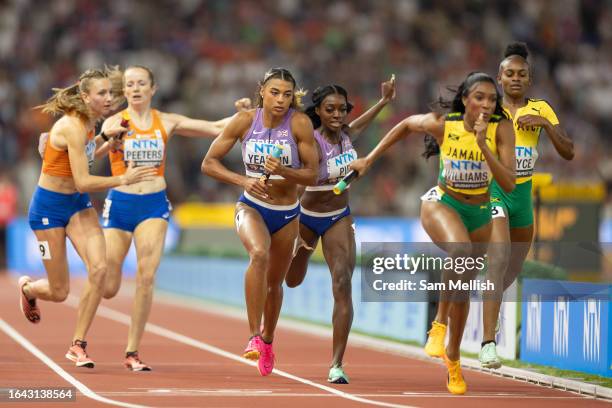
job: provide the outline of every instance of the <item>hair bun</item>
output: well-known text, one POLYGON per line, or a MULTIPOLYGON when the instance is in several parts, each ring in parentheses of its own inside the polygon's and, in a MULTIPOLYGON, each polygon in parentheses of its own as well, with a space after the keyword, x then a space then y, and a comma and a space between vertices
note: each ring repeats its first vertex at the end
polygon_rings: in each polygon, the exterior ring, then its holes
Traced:
POLYGON ((527 46, 524 42, 515 42, 507 45, 506 49, 504 53, 504 58, 511 57, 509 56, 517 55, 525 59, 527 59, 527 58, 529 54, 527 46))

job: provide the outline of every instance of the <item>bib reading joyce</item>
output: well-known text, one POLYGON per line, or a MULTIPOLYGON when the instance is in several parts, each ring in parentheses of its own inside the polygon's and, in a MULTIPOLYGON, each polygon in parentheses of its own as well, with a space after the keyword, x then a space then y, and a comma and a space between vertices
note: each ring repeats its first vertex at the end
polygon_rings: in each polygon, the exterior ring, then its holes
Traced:
POLYGON ((153 166, 158 167, 162 164, 164 157, 165 146, 163 138, 148 139, 150 138, 133 138, 133 139, 124 139, 124 161, 128 164, 131 160, 136 167, 141 166, 153 166))
POLYGON ((328 175, 328 181, 330 184, 334 184, 348 174, 350 171, 349 164, 358 158, 357 152, 353 149, 347 151, 330 158, 326 162, 328 175))
MULTIPOLYGON (((252 177, 259 177, 263 175, 265 162, 266 157, 271 156, 275 146, 275 143, 268 143, 262 140, 257 140, 249 139, 244 144, 244 152, 243 157, 247 176, 252 177)), ((292 150, 288 145, 283 145, 282 153, 280 159, 282 165, 290 168, 293 161, 292 150)), ((282 177, 277 175, 272 175, 269 179, 282 179, 282 177)))
POLYGON ((530 177, 533 175, 535 164, 537 160, 539 155, 537 150, 535 146, 528 147, 524 146, 516 146, 515 150, 516 156, 516 177, 530 177))

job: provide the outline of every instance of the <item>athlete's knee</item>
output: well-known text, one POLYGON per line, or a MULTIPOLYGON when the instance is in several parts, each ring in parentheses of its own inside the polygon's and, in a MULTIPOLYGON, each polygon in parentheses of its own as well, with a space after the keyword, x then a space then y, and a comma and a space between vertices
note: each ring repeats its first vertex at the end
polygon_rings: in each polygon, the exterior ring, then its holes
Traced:
POLYGON ((62 302, 66 300, 69 294, 69 286, 70 285, 67 284, 63 285, 50 285, 50 300, 54 302, 62 302))
POLYGON ((90 265, 88 273, 88 278, 90 285, 100 288, 104 288, 107 272, 107 265, 105 261, 99 261, 90 265))
POLYGON ((465 242, 462 243, 458 242, 456 243, 450 243, 448 250, 448 255, 453 258, 466 258, 472 256, 472 247, 471 243, 465 242))
POLYGON ((342 271, 334 274, 332 282, 332 286, 333 296, 338 299, 350 297, 352 290, 351 277, 349 271, 342 271))
POLYGON ((277 295, 282 296, 283 292, 282 281, 275 281, 273 282, 268 282, 267 292, 268 296, 273 295, 277 295))
POLYGON ((298 277, 288 276, 285 278, 285 282, 288 288, 295 288, 299 286, 303 281, 303 277, 298 277))
POLYGON ((122 265, 110 261, 107 265, 107 270, 104 285, 103 297, 106 299, 110 299, 116 296, 120 288, 121 284, 121 269, 122 265))
POLYGON ((495 254, 489 253, 487 261, 487 279, 492 280, 498 282, 502 282, 508 270, 509 264, 509 259, 503 254, 495 254))
POLYGON ((512 284, 520 274, 522 270, 523 265, 522 261, 518 266, 514 262, 510 262, 506 270, 506 272, 503 276, 503 284, 504 290, 511 286, 512 284))
POLYGON ((105 283, 104 289, 103 296, 105 299, 109 299, 114 298, 117 294, 120 288, 120 282, 109 282, 107 278, 107 280, 105 283))
POLYGON ((150 289, 154 286, 155 280, 155 271, 146 270, 148 271, 143 271, 138 273, 137 280, 137 286, 141 288, 150 289))
POLYGON ((289 270, 285 278, 285 284, 290 288, 294 288, 300 285, 303 281, 306 275, 306 271, 294 265, 292 265, 289 270))
POLYGON ((249 256, 251 264, 257 267, 265 268, 268 264, 269 258, 269 252, 266 248, 262 247, 255 247, 249 251, 249 256))

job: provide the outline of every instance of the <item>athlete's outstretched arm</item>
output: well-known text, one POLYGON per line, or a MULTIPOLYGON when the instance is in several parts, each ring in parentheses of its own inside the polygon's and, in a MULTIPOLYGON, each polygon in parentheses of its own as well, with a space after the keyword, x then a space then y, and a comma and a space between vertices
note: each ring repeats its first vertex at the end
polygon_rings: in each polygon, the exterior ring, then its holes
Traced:
POLYGON ((233 117, 229 117, 218 121, 211 121, 195 119, 190 118, 183 115, 171 113, 162 113, 162 120, 166 123, 170 122, 170 126, 166 128, 172 133, 176 133, 188 137, 216 137, 222 132, 225 126, 233 117))
MULTIPOLYGON (((233 115, 217 121, 210 121, 194 119, 182 115, 169 113, 162 113, 162 117, 164 121, 170 122, 170 127, 171 133, 176 133, 184 136, 193 137, 217 137, 236 115, 233 115)), ((249 110, 251 106, 251 102, 249 98, 242 98, 234 102, 235 107, 238 112, 249 110)))
POLYGON ((314 136, 314 131, 310 120, 304 113, 296 112, 291 119, 292 132, 296 140, 299 157, 303 168, 295 169, 283 166, 279 160, 271 156, 267 157, 264 168, 268 173, 280 175, 286 179, 297 184, 307 186, 316 184, 318 176, 318 156, 314 136))
POLYGON ((357 138, 363 130, 365 130, 388 103, 389 101, 394 100, 396 95, 395 82, 395 76, 392 75, 391 79, 382 83, 381 86, 381 99, 374 105, 360 116, 354 120, 349 124, 350 134, 353 139, 357 138))
POLYGON ((499 155, 499 159, 495 156, 486 144, 486 124, 485 122, 483 132, 479 134, 477 130, 481 117, 474 126, 477 133, 477 138, 478 144, 492 173, 493 176, 502 189, 506 192, 511 192, 515 187, 516 178, 515 139, 515 135, 512 122, 502 118, 497 128, 496 134, 497 148, 499 155))
POLYGON ((351 169, 357 171, 362 177, 377 159, 388 149, 403 138, 413 133, 428 133, 432 135, 440 145, 444 135, 444 115, 432 112, 427 114, 423 114, 411 115, 400 122, 395 126, 385 135, 371 152, 364 158, 357 159, 350 164, 351 169))

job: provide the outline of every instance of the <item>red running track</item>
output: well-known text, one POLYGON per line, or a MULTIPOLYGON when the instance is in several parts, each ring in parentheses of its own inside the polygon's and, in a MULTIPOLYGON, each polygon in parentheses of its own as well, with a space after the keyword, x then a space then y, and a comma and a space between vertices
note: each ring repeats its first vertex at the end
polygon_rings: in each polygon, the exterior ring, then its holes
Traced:
MULTIPOLYGON (((95 369, 77 368, 64 357, 73 333, 76 315, 76 298, 72 296, 63 304, 41 302, 42 320, 38 325, 29 324, 19 311, 16 276, 0 273, 0 388, 21 387, 72 387, 71 381, 77 381, 85 387, 77 395, 76 402, 54 403, 0 403, 0 407, 32 407, 51 406, 86 407, 111 405, 161 407, 311 407, 317 404, 336 407, 382 406, 441 407, 448 408, 449 402, 455 408, 485 405, 497 408, 537 405, 541 408, 554 407, 608 407, 608 402, 527 383, 467 370, 463 373, 468 384, 468 393, 463 396, 450 396, 445 387, 446 370, 439 362, 407 358, 349 344, 345 360, 345 369, 351 380, 350 385, 329 385, 326 380, 331 353, 331 340, 294 331, 280 325, 275 338, 276 372, 268 377, 261 377, 253 364, 239 357, 247 341, 248 333, 246 320, 208 311, 189 302, 180 305, 156 299, 140 351, 141 358, 153 367, 153 372, 131 372, 122 367, 133 288, 128 284, 115 299, 103 302, 88 337, 88 352, 96 363, 95 369), (57 367, 52 369, 21 344, 30 342, 57 367)), ((83 282, 73 281, 73 293, 76 297, 83 282)))

